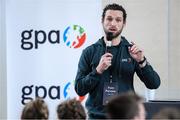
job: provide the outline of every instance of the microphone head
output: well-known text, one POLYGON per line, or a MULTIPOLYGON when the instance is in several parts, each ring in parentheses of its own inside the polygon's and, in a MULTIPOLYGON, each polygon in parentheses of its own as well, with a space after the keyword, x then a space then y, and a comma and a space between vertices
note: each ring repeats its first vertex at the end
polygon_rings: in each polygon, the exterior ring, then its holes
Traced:
POLYGON ((112 41, 106 41, 106 47, 111 47, 112 45, 112 41))
POLYGON ((112 41, 113 37, 113 33, 112 32, 108 32, 106 35, 107 42, 108 41, 112 41))

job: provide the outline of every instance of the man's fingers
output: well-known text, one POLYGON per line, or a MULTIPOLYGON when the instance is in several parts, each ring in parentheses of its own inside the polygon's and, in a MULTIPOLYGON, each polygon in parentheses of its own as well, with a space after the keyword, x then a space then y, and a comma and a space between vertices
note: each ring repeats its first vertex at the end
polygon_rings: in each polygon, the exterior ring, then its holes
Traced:
POLYGON ((102 56, 107 57, 112 57, 114 56, 110 53, 106 53, 102 56))
POLYGON ((131 53, 136 54, 139 52, 142 52, 142 50, 140 50, 138 46, 133 42, 130 42, 134 45, 133 46, 128 48, 131 53))
POLYGON ((136 45, 135 44, 132 40, 131 43, 132 45, 136 45))

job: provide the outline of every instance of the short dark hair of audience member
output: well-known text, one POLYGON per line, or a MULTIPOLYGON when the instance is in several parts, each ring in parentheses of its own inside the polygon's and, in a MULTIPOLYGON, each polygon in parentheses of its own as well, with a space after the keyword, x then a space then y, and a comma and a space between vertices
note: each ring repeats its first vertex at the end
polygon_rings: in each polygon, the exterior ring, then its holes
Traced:
POLYGON ((85 110, 80 101, 75 99, 75 98, 71 99, 66 100, 58 105, 57 110, 58 119, 86 119, 86 115, 85 110))
POLYGON ((107 113, 107 118, 114 119, 126 119, 141 120, 145 120, 145 110, 143 102, 143 98, 139 96, 133 92, 127 92, 125 93, 115 97, 111 100, 109 102, 106 107, 107 113))
POLYGON ((164 108, 163 108, 152 117, 154 119, 167 119, 165 120, 170 119, 180 119, 180 111, 178 109, 170 107, 166 107, 164 108))
POLYGON ((41 98, 36 98, 36 99, 31 101, 24 106, 26 107, 24 107, 22 112, 21 119, 48 119, 49 115, 48 107, 44 100, 41 98))

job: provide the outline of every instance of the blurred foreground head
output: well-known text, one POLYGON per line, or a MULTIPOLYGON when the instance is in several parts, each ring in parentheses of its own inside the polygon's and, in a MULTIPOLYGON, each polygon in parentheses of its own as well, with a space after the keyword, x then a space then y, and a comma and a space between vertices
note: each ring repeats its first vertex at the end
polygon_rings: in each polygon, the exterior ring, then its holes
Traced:
POLYGON ((180 110, 179 110, 175 108, 167 108, 169 107, 161 109, 158 113, 156 113, 153 117, 153 119, 167 119, 165 120, 175 119, 180 120, 180 110))
POLYGON ((79 101, 74 98, 75 99, 70 99, 63 102, 58 105, 57 110, 58 119, 86 119, 86 114, 83 106, 82 105, 80 101, 79 101))
POLYGON ((107 105, 106 108, 107 106, 107 117, 111 119, 124 119, 141 120, 145 120, 145 110, 143 102, 143 98, 139 96, 133 92, 129 92, 122 94, 113 98, 107 105))
POLYGON ((24 106, 26 107, 24 107, 22 112, 21 119, 48 119, 49 115, 48 107, 47 106, 44 100, 40 98, 36 98, 36 99, 31 101, 24 106))

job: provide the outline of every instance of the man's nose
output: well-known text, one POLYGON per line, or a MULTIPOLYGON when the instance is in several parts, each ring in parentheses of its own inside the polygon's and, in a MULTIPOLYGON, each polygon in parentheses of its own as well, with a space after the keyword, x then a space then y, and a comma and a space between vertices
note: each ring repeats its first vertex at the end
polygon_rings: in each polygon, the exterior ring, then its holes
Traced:
POLYGON ((112 20, 111 25, 114 26, 116 25, 116 21, 114 20, 112 20))

